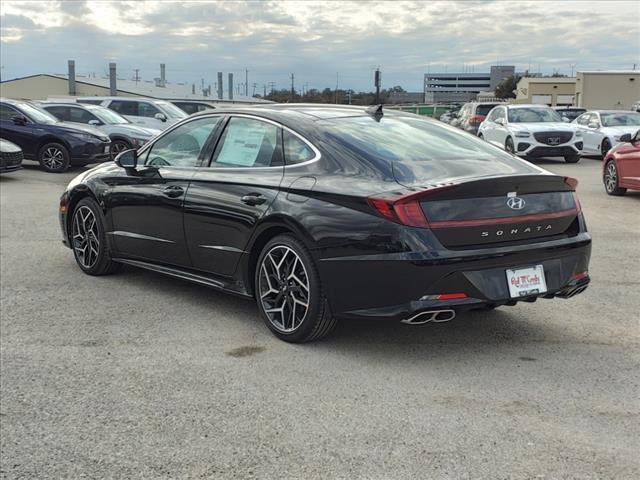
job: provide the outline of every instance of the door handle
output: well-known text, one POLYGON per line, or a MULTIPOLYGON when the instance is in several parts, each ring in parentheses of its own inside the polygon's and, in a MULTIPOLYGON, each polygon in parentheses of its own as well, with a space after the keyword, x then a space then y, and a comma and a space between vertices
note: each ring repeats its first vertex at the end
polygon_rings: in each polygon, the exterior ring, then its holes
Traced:
POLYGON ((268 200, 265 197, 258 193, 250 193, 241 197, 241 201, 246 204, 250 206, 255 206, 263 204, 268 200))
POLYGON ((183 195, 185 190, 181 187, 177 185, 171 185, 165 188, 164 188, 162 192, 166 196, 170 198, 177 198, 183 195))

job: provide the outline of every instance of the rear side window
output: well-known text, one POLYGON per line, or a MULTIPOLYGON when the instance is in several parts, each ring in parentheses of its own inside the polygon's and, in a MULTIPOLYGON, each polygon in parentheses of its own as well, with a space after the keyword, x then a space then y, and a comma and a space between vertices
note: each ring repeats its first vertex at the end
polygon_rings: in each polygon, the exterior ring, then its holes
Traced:
POLYGON ((486 105, 482 104, 484 105, 477 105, 476 110, 476 115, 481 115, 485 116, 497 105, 493 104, 486 105))
POLYGON ((100 105, 102 104, 102 100, 84 99, 80 99, 76 101, 79 103, 90 104, 96 105, 100 105))
POLYGON ((59 106, 50 106, 48 107, 42 107, 57 118, 62 121, 69 121, 69 107, 59 106))
POLYGON ((283 135, 284 145, 285 163, 288 165, 299 164, 310 160, 315 157, 315 152, 303 141, 300 138, 286 130, 284 130, 283 135))
POLYGON ((138 116, 138 102, 132 101, 124 101, 114 100, 109 104, 108 108, 113 110, 122 115, 138 116))
POLYGON ((279 128, 272 124, 250 118, 232 117, 229 121, 218 143, 211 166, 215 168, 242 168, 275 166, 282 164, 278 139, 279 133, 279 128))

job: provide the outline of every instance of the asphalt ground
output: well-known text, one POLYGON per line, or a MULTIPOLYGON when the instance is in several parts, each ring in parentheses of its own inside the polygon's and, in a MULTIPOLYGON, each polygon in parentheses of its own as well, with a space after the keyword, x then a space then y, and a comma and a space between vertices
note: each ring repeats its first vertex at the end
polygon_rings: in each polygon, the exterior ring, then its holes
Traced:
POLYGON ((0 477, 6 478, 189 478, 508 479, 633 479, 640 477, 639 432, 640 192, 617 198, 606 196, 600 180, 600 161, 586 158, 574 166, 551 160, 538 162, 546 169, 580 179, 578 191, 593 240, 590 287, 584 294, 568 300, 546 300, 485 312, 471 312, 448 323, 413 326, 382 322, 343 321, 332 336, 319 343, 291 346, 272 337, 259 318, 254 303, 153 273, 128 267, 116 275, 98 278, 86 276, 76 267, 71 251, 62 246, 57 217, 58 198, 64 187, 80 170, 58 175, 45 173, 33 166, 0 177, 0 273, 1 277, 0 370, 0 477))

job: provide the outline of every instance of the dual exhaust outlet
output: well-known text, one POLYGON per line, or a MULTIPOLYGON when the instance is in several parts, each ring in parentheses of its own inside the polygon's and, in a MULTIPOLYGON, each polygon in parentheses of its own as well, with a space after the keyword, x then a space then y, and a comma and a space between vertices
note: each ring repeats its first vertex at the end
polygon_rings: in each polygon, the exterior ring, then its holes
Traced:
POLYGON ((441 309, 439 310, 434 310, 424 311, 416 314, 409 318, 401 320, 401 323, 412 325, 418 325, 428 323, 433 323, 446 322, 454 319, 457 313, 452 309, 441 309))

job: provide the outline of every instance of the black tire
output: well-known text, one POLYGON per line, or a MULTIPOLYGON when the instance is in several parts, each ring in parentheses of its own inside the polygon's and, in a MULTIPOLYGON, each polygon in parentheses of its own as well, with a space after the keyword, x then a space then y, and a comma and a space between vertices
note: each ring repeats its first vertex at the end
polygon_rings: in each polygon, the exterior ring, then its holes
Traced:
POLYGON ((513 140, 511 137, 507 137, 507 138, 505 142, 505 151, 509 152, 507 153, 515 154, 515 149, 514 145, 513 140))
POLYGON ((611 148, 611 144, 608 138, 604 138, 602 142, 601 147, 601 154, 603 161, 606 156, 606 155, 611 148))
POLYGON ((484 139, 484 138, 482 134, 483 133, 478 133, 478 138, 482 139, 483 141, 484 139))
POLYGON ((69 168, 70 162, 69 152, 65 146, 59 143, 51 142, 42 146, 38 152, 38 160, 43 170, 53 173, 63 173, 69 168))
POLYGON ((609 160, 606 164, 604 169, 603 176, 603 183, 606 191, 608 195, 618 196, 625 195, 627 190, 626 188, 619 187, 619 179, 616 165, 614 160, 609 160))
POLYGON ((570 156, 565 156, 564 159, 566 163, 578 163, 581 157, 578 155, 568 155, 570 156))
POLYGON ((87 197, 79 201, 74 209, 69 228, 71 245, 76 262, 83 272, 87 274, 97 276, 111 274, 120 269, 121 264, 114 262, 111 258, 104 227, 104 219, 100 208, 93 198, 87 197), (93 216, 95 223, 90 223, 89 210, 93 216), (84 234, 84 238, 79 237, 84 234))
POLYGON ((287 342, 296 343, 308 342, 321 339, 331 332, 337 323, 336 319, 332 316, 325 296, 314 260, 305 245, 289 234, 275 237, 266 244, 258 259, 254 281, 254 288, 257 305, 261 316, 266 325, 276 337, 287 342), (303 306, 306 299, 306 309, 296 325, 297 315, 300 311, 296 306, 301 298, 303 306), (277 310, 270 313, 266 310, 277 310), (303 286, 306 282, 306 292, 303 286), (296 257, 300 263, 296 263, 296 257))
POLYGON ((116 156, 123 151, 128 150, 132 148, 131 144, 125 140, 121 139, 115 139, 111 141, 110 151, 111 159, 115 159, 116 156))

